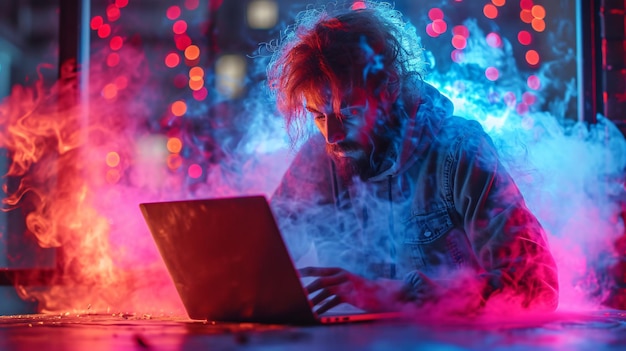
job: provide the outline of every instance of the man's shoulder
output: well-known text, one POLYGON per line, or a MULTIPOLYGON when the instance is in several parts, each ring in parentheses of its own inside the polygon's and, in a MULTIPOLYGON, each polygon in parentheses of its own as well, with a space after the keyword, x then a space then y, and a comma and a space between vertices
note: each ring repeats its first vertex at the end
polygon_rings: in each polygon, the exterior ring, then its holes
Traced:
POLYGON ((289 168, 289 170, 293 175, 307 179, 319 179, 324 177, 328 173, 329 161, 329 157, 326 152, 325 147, 325 142, 323 138, 314 135, 307 139, 298 150, 289 168))
POLYGON ((442 121, 437 135, 439 140, 445 143, 456 142, 460 140, 467 140, 465 141, 473 140, 488 139, 490 138, 482 126, 478 121, 457 116, 449 116, 442 121))

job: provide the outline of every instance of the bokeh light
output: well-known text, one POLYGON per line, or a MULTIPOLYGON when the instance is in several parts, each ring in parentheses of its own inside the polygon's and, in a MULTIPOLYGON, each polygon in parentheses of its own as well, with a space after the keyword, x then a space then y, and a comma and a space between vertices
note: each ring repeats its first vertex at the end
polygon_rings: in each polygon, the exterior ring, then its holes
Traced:
POLYGON ((433 31, 439 35, 445 33, 447 29, 447 24, 444 20, 440 19, 438 19, 433 21, 432 26, 433 31))
POLYGON ((179 18, 181 14, 181 10, 179 6, 173 5, 168 8, 166 12, 166 17, 171 20, 175 20, 179 18))
POLYGON ((200 101, 201 101, 205 100, 208 96, 208 91, 206 88, 206 87, 201 88, 201 89, 193 91, 192 94, 195 100, 200 101))
POLYGON ((530 45, 532 41, 532 35, 527 31, 523 30, 518 33, 518 42, 523 45, 530 45))
POLYGON ((530 89, 535 90, 539 90, 541 86, 541 81, 539 77, 535 75, 530 75, 527 80, 527 85, 530 89))
POLYGON ((109 45, 111 49, 112 50, 116 51, 121 49, 123 45, 123 38, 120 36, 115 36, 111 38, 109 45))
POLYGON ((184 54, 185 58, 189 60, 194 60, 198 59, 200 54, 200 50, 198 46, 196 45, 190 45, 185 49, 184 54))
POLYGON ((254 0, 248 3, 247 14, 247 22, 249 26, 254 29, 269 29, 275 26, 278 21, 278 3, 274 0, 254 0))
POLYGON ((531 23, 534 18, 530 10, 521 10, 520 13, 520 19, 525 23, 531 23))
POLYGON ((366 4, 362 1, 356 1, 352 4, 351 9, 354 10, 364 9, 366 8, 366 4))
POLYGON ((172 137, 168 139, 166 146, 168 151, 172 153, 179 153, 182 149, 182 142, 180 138, 174 137, 172 137))
POLYGON ((520 8, 526 10, 531 10, 534 4, 532 0, 520 0, 520 8))
POLYGON ((106 164, 110 167, 116 167, 119 165, 120 161, 120 157, 118 153, 113 151, 112 151, 108 153, 107 154, 105 160, 106 164))
POLYGON ((118 53, 114 52, 108 54, 106 62, 108 67, 116 67, 120 62, 120 57, 118 53))
POLYGON ((495 19, 498 15, 498 8, 492 4, 486 4, 483 8, 483 13, 485 16, 486 17, 490 19, 495 19))
POLYGON ((525 58, 528 64, 533 66, 537 65, 540 61, 540 57, 539 53, 535 50, 534 50, 530 49, 532 50, 528 50, 525 55, 525 58))
POLYGON ((200 165, 196 164, 193 164, 188 167, 188 176, 191 178, 196 179, 201 177, 203 172, 202 168, 200 165))
POLYGON ((117 96, 117 94, 118 90, 116 85, 112 83, 109 83, 104 86, 101 91, 101 96, 108 100, 113 99, 117 96))
POLYGON ((534 18, 540 19, 544 19, 546 15, 546 11, 544 7, 540 5, 535 5, 531 8, 531 12, 534 18))
POLYGON ((439 35, 439 34, 435 32, 433 28, 433 24, 432 23, 428 23, 426 26, 426 32, 429 36, 434 37, 438 37, 439 35))
POLYGON ((188 26, 186 21, 184 20, 178 20, 172 25, 172 29, 175 34, 184 34, 187 30, 188 26))
POLYGON ((542 19, 535 18, 531 21, 531 25, 534 30, 538 32, 542 32, 545 30, 546 26, 545 21, 542 19))
POLYGON ((95 16, 91 19, 90 24, 90 28, 93 30, 98 30, 104 23, 104 21, 102 17, 100 16, 95 16))
POLYGON ((485 71, 485 75, 488 80, 493 81, 497 80, 499 76, 499 72, 497 68, 493 67, 488 67, 485 71))
POLYGON ((189 88, 194 91, 200 90, 204 85, 204 79, 196 76, 197 77, 192 77, 189 81, 189 88))
POLYGON ((187 105, 185 101, 181 100, 177 100, 171 104, 171 111, 173 115, 179 117, 184 115, 187 111, 187 105))
POLYGON ((167 161, 166 159, 167 167, 171 170, 176 170, 180 168, 182 166, 183 160, 181 156, 177 154, 171 154, 167 156, 167 161))
POLYGON ((173 68, 179 65, 180 63, 180 57, 177 53, 173 52, 166 55, 165 60, 165 65, 170 68, 173 68))
POLYGON ((112 4, 107 7, 106 12, 107 17, 110 22, 113 22, 118 20, 121 16, 121 12, 119 8, 114 4, 112 4))
POLYGON ((111 26, 108 24, 103 24, 98 28, 97 33, 100 38, 107 38, 111 33, 111 26))
POLYGON ((185 0, 185 5, 184 5, 186 9, 190 10, 194 10, 198 8, 199 4, 199 0, 185 0))
POLYGON ((187 35, 185 34, 175 35, 175 44, 177 49, 182 51, 192 44, 191 38, 187 35))
POLYGON ((522 95, 522 101, 528 105, 532 105, 536 102, 537 98, 536 95, 531 92, 524 92, 522 95))
POLYGON ((444 18, 444 14, 442 10, 439 8, 431 8, 428 13, 428 17, 429 17, 431 21, 440 20, 441 20, 444 18))
POLYGON ((469 36, 469 29, 464 25, 457 25, 453 27, 452 30, 453 35, 458 35, 462 36, 467 39, 469 36))
POLYGON ((465 48, 467 44, 467 42, 466 38, 460 35, 454 35, 451 40, 452 44, 453 47, 460 50, 465 48))
POLYGON ((457 49, 452 51, 451 56, 452 61, 456 63, 460 63, 464 61, 465 55, 463 52, 463 50, 459 50, 457 49))
POLYGON ((494 32, 490 32, 486 37, 487 44, 492 47, 496 48, 500 48, 502 45, 502 40, 499 34, 494 32))

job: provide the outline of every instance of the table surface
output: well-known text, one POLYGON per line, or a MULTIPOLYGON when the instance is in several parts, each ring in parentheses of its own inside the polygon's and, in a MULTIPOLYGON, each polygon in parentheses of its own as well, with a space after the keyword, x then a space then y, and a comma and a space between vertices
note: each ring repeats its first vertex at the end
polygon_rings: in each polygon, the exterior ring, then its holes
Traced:
POLYGON ((324 326, 300 326, 214 323, 190 320, 183 316, 174 316, 126 313, 102 314, 93 313, 85 314, 66 313, 58 314, 13 315, 0 317, 0 350, 86 350, 90 351, 131 350, 350 350, 534 350, 626 350, 626 311, 606 310, 585 312, 558 312, 540 316, 522 316, 492 320, 427 321, 393 320, 324 326))

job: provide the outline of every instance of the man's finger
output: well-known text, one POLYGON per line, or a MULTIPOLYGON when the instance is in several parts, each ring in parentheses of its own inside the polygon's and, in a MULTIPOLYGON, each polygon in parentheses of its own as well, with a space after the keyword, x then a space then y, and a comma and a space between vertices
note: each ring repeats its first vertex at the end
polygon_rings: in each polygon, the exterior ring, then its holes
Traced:
POLYGON ((324 276, 333 275, 341 271, 341 269, 340 268, 330 267, 306 267, 298 269, 300 275, 306 277, 319 277, 324 276))
POLYGON ((319 304, 328 298, 333 295, 333 294, 330 289, 322 289, 320 292, 311 298, 311 303, 315 306, 319 304))
POLYGON ((338 296, 334 296, 328 300, 315 311, 317 314, 321 314, 340 304, 343 300, 338 296))
POLYGON ((346 275, 337 274, 339 275, 328 276, 319 278, 315 280, 309 284, 305 288, 309 294, 322 289, 327 288, 345 283, 347 279, 346 275))

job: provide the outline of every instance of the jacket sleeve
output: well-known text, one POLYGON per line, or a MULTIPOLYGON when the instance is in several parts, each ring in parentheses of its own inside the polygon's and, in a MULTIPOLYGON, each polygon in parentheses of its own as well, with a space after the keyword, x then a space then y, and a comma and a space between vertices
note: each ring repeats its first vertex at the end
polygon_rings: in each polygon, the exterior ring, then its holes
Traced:
POLYGON ((457 160, 456 167, 451 167, 448 177, 449 185, 453 191, 453 201, 477 258, 484 270, 477 278, 478 291, 485 306, 500 310, 509 307, 534 310, 555 310, 558 303, 558 282, 556 265, 549 248, 546 235, 540 223, 527 207, 521 193, 513 180, 501 163, 491 139, 476 122, 470 122, 469 129, 477 129, 464 135, 455 146, 453 159, 457 160))
POLYGON ((318 145, 319 140, 311 138, 299 150, 271 197, 270 202, 273 212, 293 259, 297 260, 307 252, 312 242, 324 232, 329 231, 320 224, 328 223, 328 206, 333 203, 331 187, 329 177, 328 159, 324 154, 324 145, 318 145))

